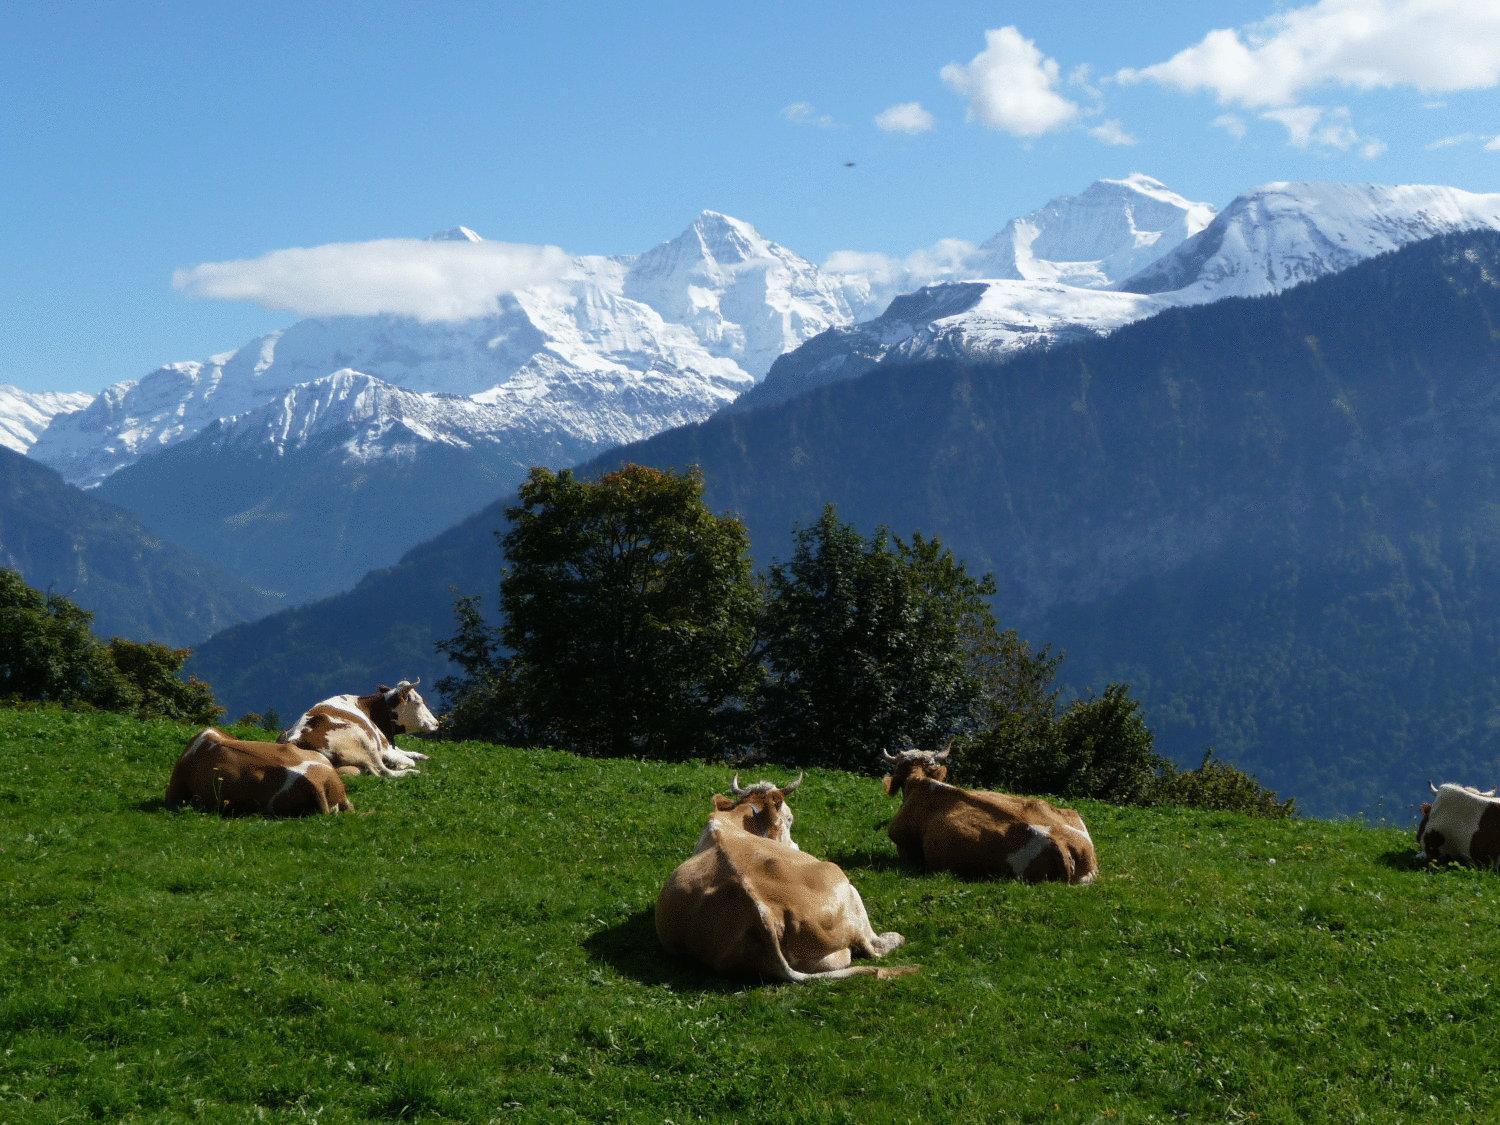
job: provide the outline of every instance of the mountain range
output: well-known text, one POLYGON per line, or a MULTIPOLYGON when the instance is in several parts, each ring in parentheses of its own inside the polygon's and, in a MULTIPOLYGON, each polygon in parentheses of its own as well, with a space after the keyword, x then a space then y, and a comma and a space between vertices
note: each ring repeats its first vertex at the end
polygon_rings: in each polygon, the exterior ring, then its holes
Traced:
MULTIPOLYGON (((1500 232, 1474 232, 1424 241, 1275 295, 1174 307, 1109 334, 986 360, 948 359, 882 364, 863 375, 755 410, 729 412, 605 454, 579 470, 591 476, 626 462, 703 467, 710 503, 744 518, 761 562, 786 553, 791 530, 831 502, 858 524, 938 534, 975 567, 997 573, 1000 615, 1036 642, 1058 643, 1070 653, 1064 672, 1077 691, 1122 678, 1136 686, 1166 752, 1190 762, 1209 745, 1318 812, 1404 812, 1426 773, 1482 778, 1500 768, 1500 569, 1495 497, 1500 494, 1500 232)), ((442 671, 430 643, 452 631, 451 590, 493 593, 501 564, 492 534, 504 525, 504 500, 464 521, 338 597, 225 631, 196 652, 193 666, 237 706, 293 707, 353 680, 442 671)))

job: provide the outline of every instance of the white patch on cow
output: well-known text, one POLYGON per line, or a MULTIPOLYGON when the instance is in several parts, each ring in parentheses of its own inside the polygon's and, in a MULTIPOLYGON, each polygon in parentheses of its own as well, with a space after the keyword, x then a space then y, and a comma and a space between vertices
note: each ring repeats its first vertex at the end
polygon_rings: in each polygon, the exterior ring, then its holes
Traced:
POLYGON ((279 789, 267 802, 267 809, 270 810, 277 800, 289 792, 300 778, 306 778, 309 770, 316 766, 322 766, 327 764, 314 759, 310 759, 288 767, 283 767, 286 775, 279 789))
POLYGON ((1007 857, 1007 863, 1018 877, 1022 876, 1031 863, 1052 843, 1050 827, 1028 824, 1032 837, 1025 845, 1007 857))
POLYGON ((203 731, 190 743, 183 756, 194 754, 206 745, 217 741, 217 733, 212 727, 203 731))
POLYGON ((431 733, 438 729, 438 721, 428 708, 419 693, 412 689, 407 691, 395 708, 396 724, 404 731, 410 733, 420 732, 431 733))
POLYGON ((1073 832, 1081 836, 1092 845, 1092 840, 1090 835, 1086 828, 1072 825, 1060 825, 1059 827, 1064 828, 1065 830, 1073 832))
POLYGON ((1487 808, 1500 805, 1500 799, 1487 796, 1471 788, 1448 783, 1440 786, 1434 797, 1424 833, 1435 831, 1441 832, 1444 841, 1442 851, 1447 855, 1470 858, 1472 839, 1487 808))

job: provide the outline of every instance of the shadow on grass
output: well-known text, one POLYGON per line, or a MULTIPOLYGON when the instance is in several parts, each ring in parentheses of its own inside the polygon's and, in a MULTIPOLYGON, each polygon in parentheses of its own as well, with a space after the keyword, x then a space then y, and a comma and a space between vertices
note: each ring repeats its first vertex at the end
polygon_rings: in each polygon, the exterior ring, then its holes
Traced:
POLYGON ((721 977, 685 959, 674 957, 663 949, 656 934, 653 908, 646 908, 632 914, 622 921, 598 931, 584 941, 584 948, 591 959, 607 964, 623 975, 646 985, 664 985, 678 992, 736 992, 754 981, 721 977))
POLYGON ((1413 849, 1405 848, 1388 850, 1377 857, 1377 862, 1386 867, 1398 870, 1413 871, 1422 871, 1427 867, 1426 858, 1413 849))
POLYGON ((837 852, 820 857, 836 864, 847 872, 859 870, 883 872, 921 873, 922 869, 918 866, 907 864, 894 850, 870 848, 837 852))

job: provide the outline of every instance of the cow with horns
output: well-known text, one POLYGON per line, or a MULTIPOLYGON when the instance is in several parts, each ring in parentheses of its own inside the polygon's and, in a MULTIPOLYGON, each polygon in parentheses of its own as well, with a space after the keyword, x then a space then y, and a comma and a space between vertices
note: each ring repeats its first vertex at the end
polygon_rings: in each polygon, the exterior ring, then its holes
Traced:
POLYGON ((1451 783, 1435 786, 1428 782, 1434 799, 1421 805, 1421 820, 1417 833, 1417 842, 1430 865, 1445 859, 1467 862, 1484 867, 1500 867, 1500 801, 1494 789, 1484 791, 1451 783))
POLYGON ((860 895, 838 866, 805 854, 791 839, 792 812, 785 798, 802 783, 802 777, 781 788, 765 780, 742 789, 736 775, 729 796, 715 794, 710 818, 693 855, 674 871, 661 892, 656 906, 656 927, 661 943, 670 953, 690 957, 721 973, 752 975, 785 982, 836 980, 863 974, 886 978, 916 971, 915 967, 886 968, 851 964, 853 955, 881 958, 905 942, 902 934, 874 932, 860 895))
POLYGON ((343 774, 368 773, 384 777, 398 777, 417 772, 416 764, 428 755, 398 748, 393 740, 398 733, 433 732, 439 724, 417 691, 418 681, 401 681, 393 688, 380 684, 373 693, 362 696, 349 694, 332 697, 314 705, 281 735, 280 741, 321 755, 343 774))
POLYGON ((1014 877, 1030 882, 1055 881, 1084 884, 1094 882, 1098 872, 1093 842, 1078 812, 1055 807, 1044 800, 962 789, 946 783, 949 749, 939 752, 908 750, 898 754, 882 753, 892 772, 883 779, 886 793, 902 796, 902 804, 887 830, 904 861, 935 871, 948 871, 967 878, 1014 877))

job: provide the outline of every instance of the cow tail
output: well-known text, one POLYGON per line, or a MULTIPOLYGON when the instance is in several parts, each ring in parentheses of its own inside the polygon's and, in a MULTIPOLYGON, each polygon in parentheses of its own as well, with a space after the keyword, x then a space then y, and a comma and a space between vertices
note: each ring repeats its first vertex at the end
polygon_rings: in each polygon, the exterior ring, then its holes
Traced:
POLYGON ((884 967, 872 965, 854 965, 841 969, 810 973, 801 972, 790 965, 781 946, 779 934, 766 908, 756 899, 754 904, 762 926, 762 931, 775 958, 776 979, 792 983, 839 980, 857 976, 873 976, 879 979, 887 979, 919 972, 919 966, 884 967))

